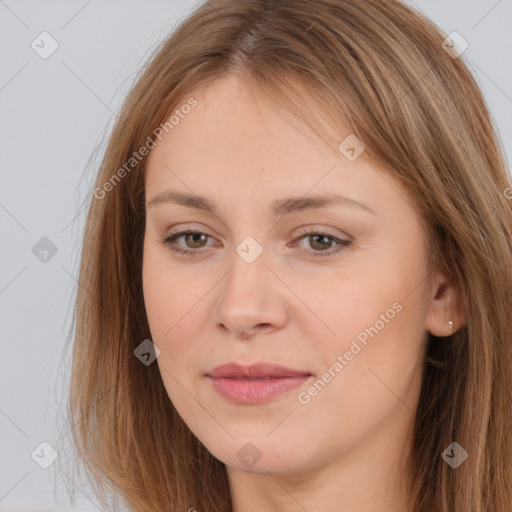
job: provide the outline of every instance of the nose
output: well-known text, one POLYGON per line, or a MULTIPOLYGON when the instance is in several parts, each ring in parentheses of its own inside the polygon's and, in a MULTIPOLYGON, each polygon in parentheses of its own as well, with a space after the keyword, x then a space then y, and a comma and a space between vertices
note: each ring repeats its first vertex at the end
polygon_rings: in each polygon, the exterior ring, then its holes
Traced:
POLYGON ((239 339, 249 339, 260 333, 270 333, 283 327, 287 323, 288 311, 286 300, 286 287, 276 275, 276 265, 271 263, 267 251, 264 250, 254 261, 248 262, 235 251, 233 257, 233 266, 217 288, 218 296, 215 307, 214 320, 218 328, 231 333, 239 339))

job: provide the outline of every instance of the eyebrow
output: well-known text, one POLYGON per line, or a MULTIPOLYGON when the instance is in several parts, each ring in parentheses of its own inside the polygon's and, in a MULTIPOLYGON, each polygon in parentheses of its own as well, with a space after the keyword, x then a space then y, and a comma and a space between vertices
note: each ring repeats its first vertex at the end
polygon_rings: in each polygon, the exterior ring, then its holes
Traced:
MULTIPOLYGON (((276 200, 272 203, 273 211, 276 216, 309 209, 315 209, 335 205, 340 205, 358 208, 367 211, 376 215, 376 213, 371 207, 364 203, 348 197, 332 194, 322 194, 324 195, 292 197, 276 200)), ((205 197, 194 194, 185 193, 170 191, 165 191, 152 198, 147 204, 148 207, 159 204, 168 203, 173 203, 196 209, 215 212, 217 208, 216 204, 205 197)))

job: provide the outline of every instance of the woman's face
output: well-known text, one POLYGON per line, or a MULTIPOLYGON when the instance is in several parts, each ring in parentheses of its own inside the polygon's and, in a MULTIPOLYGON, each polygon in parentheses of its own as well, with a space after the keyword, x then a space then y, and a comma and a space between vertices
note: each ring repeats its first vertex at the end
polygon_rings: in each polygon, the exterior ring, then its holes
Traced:
POLYGON ((428 312, 429 285, 426 241, 412 200, 397 179, 364 161, 364 152, 356 159, 358 149, 336 155, 278 115, 276 106, 250 94, 235 77, 219 79, 205 91, 193 91, 197 106, 181 110, 180 119, 149 154, 145 185, 147 210, 143 260, 144 299, 153 342, 161 350, 157 362, 169 398, 189 428, 213 455, 235 470, 277 474, 307 471, 352 456, 363 444, 376 460, 388 441, 406 440, 420 391, 428 312), (214 368, 231 362, 244 366, 262 362, 286 367, 298 373, 261 368, 259 373, 231 372, 215 374, 214 368), (165 245, 164 239, 189 229, 200 233, 177 236, 165 245), (346 198, 323 203, 318 198, 334 195, 346 198), (170 193, 179 194, 184 201, 172 200, 170 193))

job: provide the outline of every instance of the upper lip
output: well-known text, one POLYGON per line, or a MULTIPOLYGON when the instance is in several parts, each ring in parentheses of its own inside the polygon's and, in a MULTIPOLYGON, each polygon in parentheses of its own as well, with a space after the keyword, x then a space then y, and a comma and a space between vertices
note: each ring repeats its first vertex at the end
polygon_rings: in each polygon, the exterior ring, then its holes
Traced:
POLYGON ((271 363, 265 362, 261 362, 246 366, 231 362, 216 367, 207 373, 207 375, 213 378, 264 378, 269 377, 278 378, 304 376, 309 376, 312 374, 307 371, 297 370, 271 363))

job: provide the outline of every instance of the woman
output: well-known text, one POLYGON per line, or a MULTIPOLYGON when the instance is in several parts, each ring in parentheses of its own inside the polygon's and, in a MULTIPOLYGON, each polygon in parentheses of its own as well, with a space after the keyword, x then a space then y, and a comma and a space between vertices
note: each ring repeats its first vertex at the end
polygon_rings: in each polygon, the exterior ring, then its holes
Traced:
POLYGON ((78 293, 70 413, 76 447, 100 493, 108 487, 120 495, 126 507, 139 511, 197 510, 246 512, 267 510, 463 512, 508 512, 512 507, 511 448, 512 190, 503 154, 479 88, 445 33, 399 1, 302 0, 262 1, 211 0, 201 5, 154 54, 125 103, 98 174, 85 232, 78 293))

